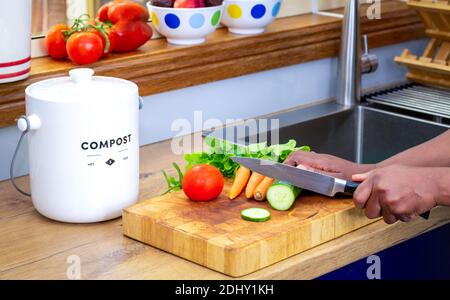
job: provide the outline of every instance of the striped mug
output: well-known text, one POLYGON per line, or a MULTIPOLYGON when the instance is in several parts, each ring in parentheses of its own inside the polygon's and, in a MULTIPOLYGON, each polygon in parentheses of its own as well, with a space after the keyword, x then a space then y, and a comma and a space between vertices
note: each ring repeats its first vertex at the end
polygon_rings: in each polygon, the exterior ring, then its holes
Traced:
POLYGON ((4 83, 16 81, 24 79, 29 76, 31 64, 31 17, 32 5, 31 0, 22 0, 6 1, 2 0, 0 3, 0 83, 4 83))

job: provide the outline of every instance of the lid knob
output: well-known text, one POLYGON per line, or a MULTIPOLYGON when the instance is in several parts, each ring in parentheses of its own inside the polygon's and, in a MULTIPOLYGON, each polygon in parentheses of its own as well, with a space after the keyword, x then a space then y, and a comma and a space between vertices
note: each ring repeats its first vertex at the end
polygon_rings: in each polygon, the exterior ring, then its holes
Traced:
POLYGON ((90 68, 76 68, 78 69, 73 69, 69 71, 69 75, 72 82, 77 83, 90 82, 94 73, 94 70, 90 68))

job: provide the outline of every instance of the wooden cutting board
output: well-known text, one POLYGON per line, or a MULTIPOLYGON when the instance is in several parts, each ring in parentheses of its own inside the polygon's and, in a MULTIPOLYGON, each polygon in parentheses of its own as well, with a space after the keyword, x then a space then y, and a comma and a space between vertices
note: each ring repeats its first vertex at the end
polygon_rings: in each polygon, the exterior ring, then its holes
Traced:
POLYGON ((245 199, 243 195, 233 200, 228 200, 227 194, 232 182, 226 182, 223 194, 219 198, 209 202, 195 202, 188 200, 182 191, 174 192, 138 203, 124 210, 123 215, 123 226, 124 234, 132 238, 212 269, 234 277, 242 276, 277 262, 376 221, 367 219, 360 210, 355 208, 349 198, 333 199, 313 194, 303 193, 289 211, 281 212, 271 209, 267 202, 259 202, 245 199), (251 207, 262 207, 270 210, 271 218, 268 222, 257 223, 241 220, 240 211, 251 207))

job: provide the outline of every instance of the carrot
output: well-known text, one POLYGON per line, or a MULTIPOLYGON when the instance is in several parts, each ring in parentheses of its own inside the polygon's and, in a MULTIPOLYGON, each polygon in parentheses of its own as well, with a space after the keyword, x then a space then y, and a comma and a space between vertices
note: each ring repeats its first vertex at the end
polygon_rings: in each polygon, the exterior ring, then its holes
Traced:
POLYGON ((250 177, 246 186, 245 193, 246 198, 250 199, 251 198, 252 198, 257 187, 261 182, 264 178, 265 176, 256 172, 253 172, 250 177))
POLYGON ((254 192, 254 196, 255 200, 260 201, 264 201, 266 197, 266 194, 268 189, 271 185, 273 183, 274 179, 269 177, 264 177, 264 178, 261 182, 256 188, 254 192))
POLYGON ((246 185, 249 179, 251 172, 249 169, 244 167, 240 166, 236 173, 234 181, 229 193, 229 199, 233 199, 240 195, 241 191, 242 192, 246 185))

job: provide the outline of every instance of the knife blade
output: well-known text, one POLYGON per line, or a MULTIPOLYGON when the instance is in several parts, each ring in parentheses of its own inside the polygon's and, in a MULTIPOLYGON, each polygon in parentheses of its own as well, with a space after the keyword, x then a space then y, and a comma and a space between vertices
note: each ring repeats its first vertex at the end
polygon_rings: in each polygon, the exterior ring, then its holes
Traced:
POLYGON ((359 184, 354 182, 348 181, 323 174, 307 170, 294 167, 288 165, 270 161, 252 158, 236 157, 232 157, 232 160, 256 172, 269 177, 288 182, 298 187, 324 195, 332 197, 338 192, 345 193, 352 195, 358 186, 359 184))
MULTIPOLYGON (((263 160, 254 158, 240 157, 232 157, 231 159, 237 163, 251 170, 266 176, 288 182, 295 186, 324 195, 332 197, 336 195, 336 193, 343 193, 354 196, 352 195, 358 187, 360 183, 349 181, 324 174, 279 163, 267 160, 263 160)), ((421 215, 422 218, 428 219, 430 211, 421 215)))

